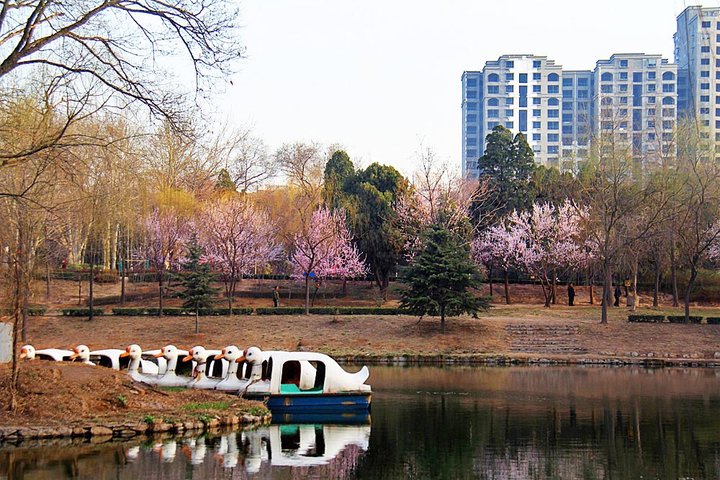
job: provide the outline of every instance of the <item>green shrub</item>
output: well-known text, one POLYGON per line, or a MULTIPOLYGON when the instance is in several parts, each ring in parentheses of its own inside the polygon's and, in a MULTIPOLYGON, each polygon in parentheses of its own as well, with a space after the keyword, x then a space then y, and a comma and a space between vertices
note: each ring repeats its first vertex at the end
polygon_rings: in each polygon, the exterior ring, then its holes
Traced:
POLYGON ((257 315, 299 315, 304 314, 305 310, 304 307, 274 307, 266 308, 263 307, 254 309, 257 315))
MULTIPOLYGON (((67 308, 61 310, 63 316, 90 317, 90 308, 67 308)), ((100 308, 93 308, 93 316, 100 316, 104 315, 104 310, 100 308)))
POLYGON ((628 321, 632 323, 662 323, 666 317, 662 315, 628 315, 628 321))
POLYGON ((720 325, 720 317, 707 317, 706 320, 707 324, 718 325, 720 325))
MULTIPOLYGON (((46 312, 46 306, 29 306, 27 309, 27 316, 44 316, 46 312)), ((0 309, 0 315, 13 315, 13 309, 0 309)))
POLYGON ((147 315, 147 309, 140 307, 117 307, 112 309, 113 315, 124 316, 140 316, 147 315))
MULTIPOLYGON (((672 323, 686 323, 685 318, 684 314, 683 316, 669 316, 667 317, 669 322, 672 323)), ((689 318, 689 322, 686 322, 689 323, 700 324, 702 320, 703 317, 697 316, 690 316, 689 318)))

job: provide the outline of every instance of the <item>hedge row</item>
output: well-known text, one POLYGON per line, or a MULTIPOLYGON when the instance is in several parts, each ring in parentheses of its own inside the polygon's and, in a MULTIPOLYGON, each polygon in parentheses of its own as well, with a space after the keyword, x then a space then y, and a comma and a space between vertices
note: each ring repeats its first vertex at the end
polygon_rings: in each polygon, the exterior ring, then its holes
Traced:
MULTIPOLYGON (((398 315, 408 313, 401 309, 389 307, 313 307, 309 309, 309 314, 326 315, 398 315)), ((250 308, 232 308, 232 315, 301 315, 305 313, 304 307, 250 308)), ((159 307, 117 307, 112 309, 112 314, 118 316, 159 316, 159 307)), ((164 307, 163 316, 195 316, 195 310, 175 307, 164 307)), ((210 309, 200 309, 199 314, 203 316, 227 316, 231 314, 229 308, 212 308, 210 309)), ((62 316, 89 316, 89 308, 70 308, 62 310, 62 316)), ((104 315, 104 310, 100 308, 94 308, 94 315, 104 315)))
MULTIPOLYGON (((679 316, 649 315, 628 315, 628 321, 632 323, 663 323, 666 319, 670 323, 684 323, 701 324, 704 317, 698 316, 689 316, 689 322, 686 323, 685 316, 679 316)), ((709 324, 720 324, 720 317, 707 317, 706 321, 709 324)))
MULTIPOLYGON (((70 316, 77 317, 81 316, 83 317, 90 316, 90 308, 68 308, 61 310, 63 316, 70 316)), ((100 308, 93 308, 93 316, 100 316, 104 315, 104 310, 100 308)))
MULTIPOLYGON (((29 306, 26 311, 28 316, 44 316, 46 312, 46 307, 42 306, 29 306)), ((13 315, 13 309, 0 309, 0 315, 13 315)))

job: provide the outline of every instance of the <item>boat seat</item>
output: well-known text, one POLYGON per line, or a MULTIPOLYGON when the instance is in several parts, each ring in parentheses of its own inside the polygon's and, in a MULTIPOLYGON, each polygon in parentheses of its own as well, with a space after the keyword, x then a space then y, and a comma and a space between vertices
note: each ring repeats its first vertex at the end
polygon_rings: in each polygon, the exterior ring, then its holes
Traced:
POLYGON ((322 393, 323 391, 322 387, 314 388, 305 390, 301 390, 297 385, 293 384, 280 384, 280 394, 315 394, 322 393))

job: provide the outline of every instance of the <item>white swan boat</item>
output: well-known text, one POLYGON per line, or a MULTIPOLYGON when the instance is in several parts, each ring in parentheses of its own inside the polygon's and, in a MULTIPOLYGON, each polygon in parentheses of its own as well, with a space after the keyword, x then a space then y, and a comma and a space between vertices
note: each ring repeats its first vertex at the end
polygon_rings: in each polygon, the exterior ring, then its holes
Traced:
POLYGON ((72 350, 58 349, 53 348, 36 350, 33 346, 28 344, 23 346, 20 351, 19 356, 20 359, 33 360, 62 361, 70 361, 70 356, 74 353, 72 350))
MULTIPOLYGON (((255 347, 247 350, 246 358, 252 365, 251 374, 246 386, 239 392, 247 398, 267 401, 267 405, 272 413, 290 413, 299 411, 325 413, 348 411, 367 411, 370 407, 372 393, 370 385, 364 384, 370 374, 366 366, 356 373, 347 372, 333 359, 325 354, 313 352, 262 352, 255 347)), ((242 357, 235 361, 241 362, 242 357)))
POLYGON ((228 360, 216 359, 221 353, 217 350, 208 350, 201 346, 196 346, 191 348, 186 357, 183 358, 183 362, 193 361, 194 365, 192 373, 192 380, 187 384, 188 388, 203 389, 213 389, 226 377, 228 370, 228 360))

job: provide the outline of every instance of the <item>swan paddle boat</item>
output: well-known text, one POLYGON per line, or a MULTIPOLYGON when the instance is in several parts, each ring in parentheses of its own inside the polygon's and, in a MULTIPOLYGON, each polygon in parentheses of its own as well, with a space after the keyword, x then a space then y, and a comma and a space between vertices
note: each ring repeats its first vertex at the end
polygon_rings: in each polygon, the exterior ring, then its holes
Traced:
POLYGON ((217 350, 208 350, 201 346, 194 346, 183 359, 183 362, 194 361, 194 367, 192 371, 192 380, 187 384, 188 388, 203 389, 213 389, 226 377, 228 370, 228 360, 216 359, 221 353, 217 350))
POLYGON ((79 358, 80 363, 87 365, 94 366, 96 365, 90 359, 90 352, 89 348, 85 345, 80 344, 73 349, 73 353, 72 353, 69 358, 72 362, 79 358))
MULTIPOLYGON (((179 349, 173 345, 167 345, 154 355, 157 358, 164 358, 167 362, 167 368, 155 384, 159 386, 174 387, 187 387, 192 380, 192 377, 177 373, 178 365, 178 359, 181 355, 187 357, 188 351, 179 349)), ((194 368, 194 364, 190 369, 194 368)))
MULTIPOLYGON (((252 364, 251 373, 247 386, 240 391, 241 395, 251 399, 267 400, 267 405, 273 414, 299 412, 338 412, 365 411, 369 410, 371 401, 371 387, 365 383, 370 373, 366 366, 356 373, 347 372, 333 359, 325 354, 312 352, 262 352, 258 347, 250 347, 244 358, 252 364)), ((243 361, 241 356, 236 362, 243 361)))
POLYGON ((130 344, 120 356, 122 358, 129 358, 127 372, 134 381, 141 382, 153 385, 157 384, 161 376, 158 369, 158 365, 150 361, 144 359, 142 350, 140 346, 136 344, 130 344))
POLYGON ((225 359, 228 363, 228 368, 225 376, 215 387, 216 390, 238 392, 247 385, 247 380, 242 375, 244 371, 245 363, 238 363, 238 358, 243 357, 242 362, 244 362, 245 353, 233 344, 222 349, 221 352, 214 357, 215 360, 225 359))
POLYGON ((19 359, 34 360, 36 359, 50 361, 70 361, 70 356, 74 353, 72 350, 56 349, 53 348, 36 350, 32 345, 24 345, 21 349, 19 355, 19 359))

